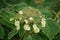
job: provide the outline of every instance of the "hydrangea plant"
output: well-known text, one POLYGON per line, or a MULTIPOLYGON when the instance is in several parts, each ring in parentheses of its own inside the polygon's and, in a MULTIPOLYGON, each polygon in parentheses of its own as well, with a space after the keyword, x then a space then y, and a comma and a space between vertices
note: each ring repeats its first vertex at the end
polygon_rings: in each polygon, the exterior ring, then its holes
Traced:
MULTIPOLYGON (((55 35, 59 32, 60 28, 58 24, 56 21, 52 19, 50 15, 54 16, 52 14, 49 14, 53 12, 50 12, 51 11, 45 8, 41 8, 40 9, 36 7, 33 7, 26 4, 24 3, 21 3, 14 6, 13 7, 9 7, 1 11, 2 19, 1 21, 3 21, 3 22, 7 28, 11 30, 8 30, 9 32, 8 32, 7 40, 15 39, 16 40, 14 37, 15 35, 18 35, 19 38, 18 38, 18 40, 53 40, 54 37, 55 37, 55 35)), ((1 31, 3 28, 0 29, 1 31)), ((1 33, 2 35, 4 34, 1 33)), ((2 31, 3 32, 3 31, 2 31)), ((1 38, 1 37, 0 37, 1 38)), ((2 37, 3 38, 3 37, 2 37)))

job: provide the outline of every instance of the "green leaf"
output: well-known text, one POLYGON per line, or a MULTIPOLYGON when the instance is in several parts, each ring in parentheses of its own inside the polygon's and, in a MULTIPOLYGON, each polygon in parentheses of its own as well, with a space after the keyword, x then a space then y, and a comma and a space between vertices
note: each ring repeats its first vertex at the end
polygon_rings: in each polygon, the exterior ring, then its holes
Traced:
POLYGON ((40 36, 37 34, 32 34, 32 39, 35 40, 41 40, 40 36))
POLYGON ((60 40, 60 33, 59 33, 55 36, 54 40, 60 40))
POLYGON ((23 3, 20 3, 15 6, 14 7, 14 11, 19 11, 25 7, 29 7, 28 6, 26 3, 22 2, 23 3))
POLYGON ((47 36, 45 34, 40 31, 41 32, 37 35, 39 35, 41 40, 48 40, 47 36))
POLYGON ((8 34, 11 29, 7 27, 5 25, 3 26, 4 28, 4 36, 3 40, 8 40, 8 34))
POLYGON ((4 30, 2 26, 0 26, 0 38, 3 39, 4 35, 4 30))
POLYGON ((45 0, 43 4, 45 6, 52 6, 56 4, 56 0, 45 0))
POLYGON ((14 28, 15 27, 14 23, 10 21, 10 18, 14 17, 14 13, 12 12, 7 12, 8 10, 7 8, 4 12, 3 10, 1 14, 2 15, 2 19, 0 20, 3 20, 3 24, 7 26, 7 27, 14 28))
POLYGON ((25 32, 23 28, 24 25, 22 24, 20 24, 20 28, 21 28, 18 33, 19 35, 20 38, 25 32))
POLYGON ((55 35, 59 32, 59 26, 57 22, 51 19, 47 19, 46 21, 47 23, 46 27, 42 29, 42 32, 51 40, 53 39, 55 35))
POLYGON ((20 0, 6 0, 7 3, 12 4, 17 4, 22 1, 20 0))
POLYGON ((30 35, 26 33, 23 39, 24 40, 33 40, 31 36, 32 35, 30 35))
POLYGON ((14 37, 9 40, 18 40, 14 37))
POLYGON ((14 29, 8 34, 8 39, 10 39, 18 33, 18 30, 14 29))
POLYGON ((44 14, 46 18, 52 18, 54 16, 52 10, 48 10, 47 8, 41 8, 40 11, 44 14))

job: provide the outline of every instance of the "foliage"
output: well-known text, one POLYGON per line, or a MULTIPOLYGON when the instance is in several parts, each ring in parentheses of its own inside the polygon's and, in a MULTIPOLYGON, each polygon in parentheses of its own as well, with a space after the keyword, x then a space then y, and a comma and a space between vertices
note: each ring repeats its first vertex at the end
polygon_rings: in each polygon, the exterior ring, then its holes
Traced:
POLYGON ((60 7, 59 9, 60 5, 59 6, 60 2, 59 0, 49 0, 51 1, 47 0, 2 0, 4 1, 0 0, 0 39, 3 40, 60 40, 60 7), (28 19, 31 15, 33 18, 29 18, 31 19, 28 21, 30 23, 26 23, 28 22, 24 19, 28 19), (29 27, 24 29, 24 25, 26 25, 26 27, 29 26, 29 27), (34 29, 36 26, 37 29, 36 30, 34 29), (31 22, 29 21, 32 20, 34 21, 31 22), (24 12, 21 11, 22 9, 23 11, 24 12), (23 14, 23 15, 20 14, 24 13, 23 14), (22 21, 21 19, 22 17, 22 21), (42 22, 43 20, 43 24, 42 22), (36 24, 35 26, 34 24, 35 24, 36 24), (34 26, 33 28, 33 24, 34 26), (29 28, 30 26, 30 30, 29 28))

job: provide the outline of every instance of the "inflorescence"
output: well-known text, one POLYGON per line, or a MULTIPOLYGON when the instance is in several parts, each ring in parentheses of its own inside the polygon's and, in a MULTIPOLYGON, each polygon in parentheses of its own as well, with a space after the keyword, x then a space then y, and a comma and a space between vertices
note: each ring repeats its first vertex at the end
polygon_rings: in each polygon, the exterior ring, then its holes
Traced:
POLYGON ((24 30, 29 31, 31 30, 31 26, 28 24, 33 23, 32 28, 34 32, 35 33, 39 33, 40 31, 40 29, 37 24, 40 22, 43 28, 44 27, 46 26, 46 20, 42 13, 37 9, 30 7, 27 8, 25 8, 19 11, 15 16, 15 17, 10 18, 10 21, 14 21, 13 20, 15 21, 14 25, 15 24, 17 30, 21 29, 20 28, 20 24, 24 22, 25 22, 24 27, 23 25, 24 30))

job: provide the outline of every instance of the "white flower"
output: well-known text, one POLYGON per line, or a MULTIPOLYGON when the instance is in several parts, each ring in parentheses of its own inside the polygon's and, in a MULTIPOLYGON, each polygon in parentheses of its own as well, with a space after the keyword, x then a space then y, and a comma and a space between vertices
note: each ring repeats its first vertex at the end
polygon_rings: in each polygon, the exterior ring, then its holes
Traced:
POLYGON ((10 18, 10 21, 13 21, 14 19, 15 18, 10 18))
POLYGON ((33 18, 31 17, 28 19, 33 20, 33 18))
POLYGON ((24 26, 24 30, 30 31, 28 30, 30 30, 30 26, 26 24, 24 26))
POLYGON ((26 20, 24 20, 27 25, 28 21, 29 20, 24 19, 26 20))
POLYGON ((21 9, 19 12, 20 15, 24 13, 23 12, 21 9))
POLYGON ((35 33, 39 33, 40 31, 40 30, 35 23, 34 25, 33 23, 33 28, 35 33))
POLYGON ((15 20, 15 25, 17 30, 21 29, 20 28, 20 22, 15 20))
POLYGON ((46 19, 44 18, 43 17, 41 23, 43 28, 44 27, 46 26, 46 19))

